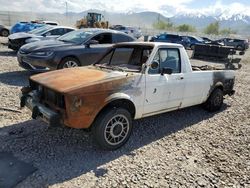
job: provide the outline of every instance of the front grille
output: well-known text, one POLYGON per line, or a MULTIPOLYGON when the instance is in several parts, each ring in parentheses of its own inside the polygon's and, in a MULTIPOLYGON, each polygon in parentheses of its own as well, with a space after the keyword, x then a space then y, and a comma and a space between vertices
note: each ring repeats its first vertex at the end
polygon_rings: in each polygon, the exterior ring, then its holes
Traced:
POLYGON ((45 87, 39 87, 39 92, 41 92, 41 96, 42 100, 43 100, 49 104, 52 104, 56 106, 56 107, 63 108, 64 110, 65 106, 65 102, 64 97, 63 95, 52 90, 45 87))
POLYGON ((32 90, 37 90, 39 93, 40 102, 45 103, 48 105, 52 105, 60 108, 65 109, 65 100, 63 95, 59 93, 45 87, 40 85, 39 84, 35 82, 30 79, 29 82, 30 82, 30 86, 32 90))

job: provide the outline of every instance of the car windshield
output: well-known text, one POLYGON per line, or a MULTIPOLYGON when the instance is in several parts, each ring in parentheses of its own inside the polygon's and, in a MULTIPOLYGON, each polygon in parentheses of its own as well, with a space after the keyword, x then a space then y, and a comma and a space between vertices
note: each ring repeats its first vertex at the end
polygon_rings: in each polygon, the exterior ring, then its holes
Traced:
POLYGON ((197 36, 193 37, 194 38, 198 41, 201 42, 205 41, 200 37, 195 37, 197 36))
POLYGON ((146 62, 152 51, 152 47, 141 48, 133 47, 118 47, 120 48, 115 48, 108 52, 98 63, 94 64, 96 66, 102 69, 103 68, 120 71, 139 72, 141 71, 142 65, 146 62))
POLYGON ((28 32, 31 34, 40 35, 47 31, 48 30, 52 28, 51 26, 44 26, 40 27, 31 31, 28 32))
POLYGON ((59 41, 69 42, 73 43, 80 44, 84 43, 90 36, 94 34, 94 31, 90 31, 76 30, 78 31, 73 31, 66 34, 58 38, 59 41))

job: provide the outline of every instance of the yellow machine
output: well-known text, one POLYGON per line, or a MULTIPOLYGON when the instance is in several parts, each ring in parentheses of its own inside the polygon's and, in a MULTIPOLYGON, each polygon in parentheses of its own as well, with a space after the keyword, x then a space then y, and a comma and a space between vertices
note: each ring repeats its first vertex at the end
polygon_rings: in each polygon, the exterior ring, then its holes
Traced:
POLYGON ((103 19, 103 15, 98 13, 89 12, 86 17, 80 20, 79 19, 76 23, 76 26, 78 29, 83 28, 108 28, 109 23, 106 21, 101 20, 103 19))

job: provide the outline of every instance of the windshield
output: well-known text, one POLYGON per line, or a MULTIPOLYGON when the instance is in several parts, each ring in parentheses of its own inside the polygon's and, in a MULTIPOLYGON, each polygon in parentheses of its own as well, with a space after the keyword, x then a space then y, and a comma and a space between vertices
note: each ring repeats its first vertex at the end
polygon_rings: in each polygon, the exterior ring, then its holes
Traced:
POLYGON ((47 31, 48 30, 52 28, 51 26, 44 26, 40 27, 31 31, 28 32, 31 34, 40 35, 47 31))
POLYGON ((194 37, 197 41, 201 42, 205 41, 200 37, 198 37, 194 36, 193 39, 194 37))
POLYGON ((81 44, 85 42, 91 35, 93 35, 94 32, 93 31, 89 31, 77 30, 78 31, 73 31, 66 34, 58 38, 58 40, 66 42, 76 43, 77 44, 81 44))
POLYGON ((121 71, 140 72, 143 64, 146 63, 146 62, 152 51, 152 47, 141 48, 131 47, 119 47, 121 48, 117 48, 113 49, 106 54, 99 62, 94 65, 101 68, 104 68, 121 71))

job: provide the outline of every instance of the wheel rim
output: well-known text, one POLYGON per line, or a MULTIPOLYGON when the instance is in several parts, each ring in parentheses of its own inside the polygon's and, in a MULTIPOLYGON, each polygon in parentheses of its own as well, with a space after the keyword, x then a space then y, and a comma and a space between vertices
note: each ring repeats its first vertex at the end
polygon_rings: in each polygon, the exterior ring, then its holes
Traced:
POLYGON ((69 61, 65 62, 65 64, 63 66, 63 68, 67 68, 78 67, 78 64, 74 61, 69 61))
POLYGON ((7 31, 3 31, 2 34, 4 37, 8 36, 8 32, 7 31))
POLYGON ((111 145, 117 145, 123 142, 126 138, 129 132, 129 120, 125 116, 120 114, 113 117, 109 121, 106 125, 105 128, 104 136, 107 143, 111 145))

